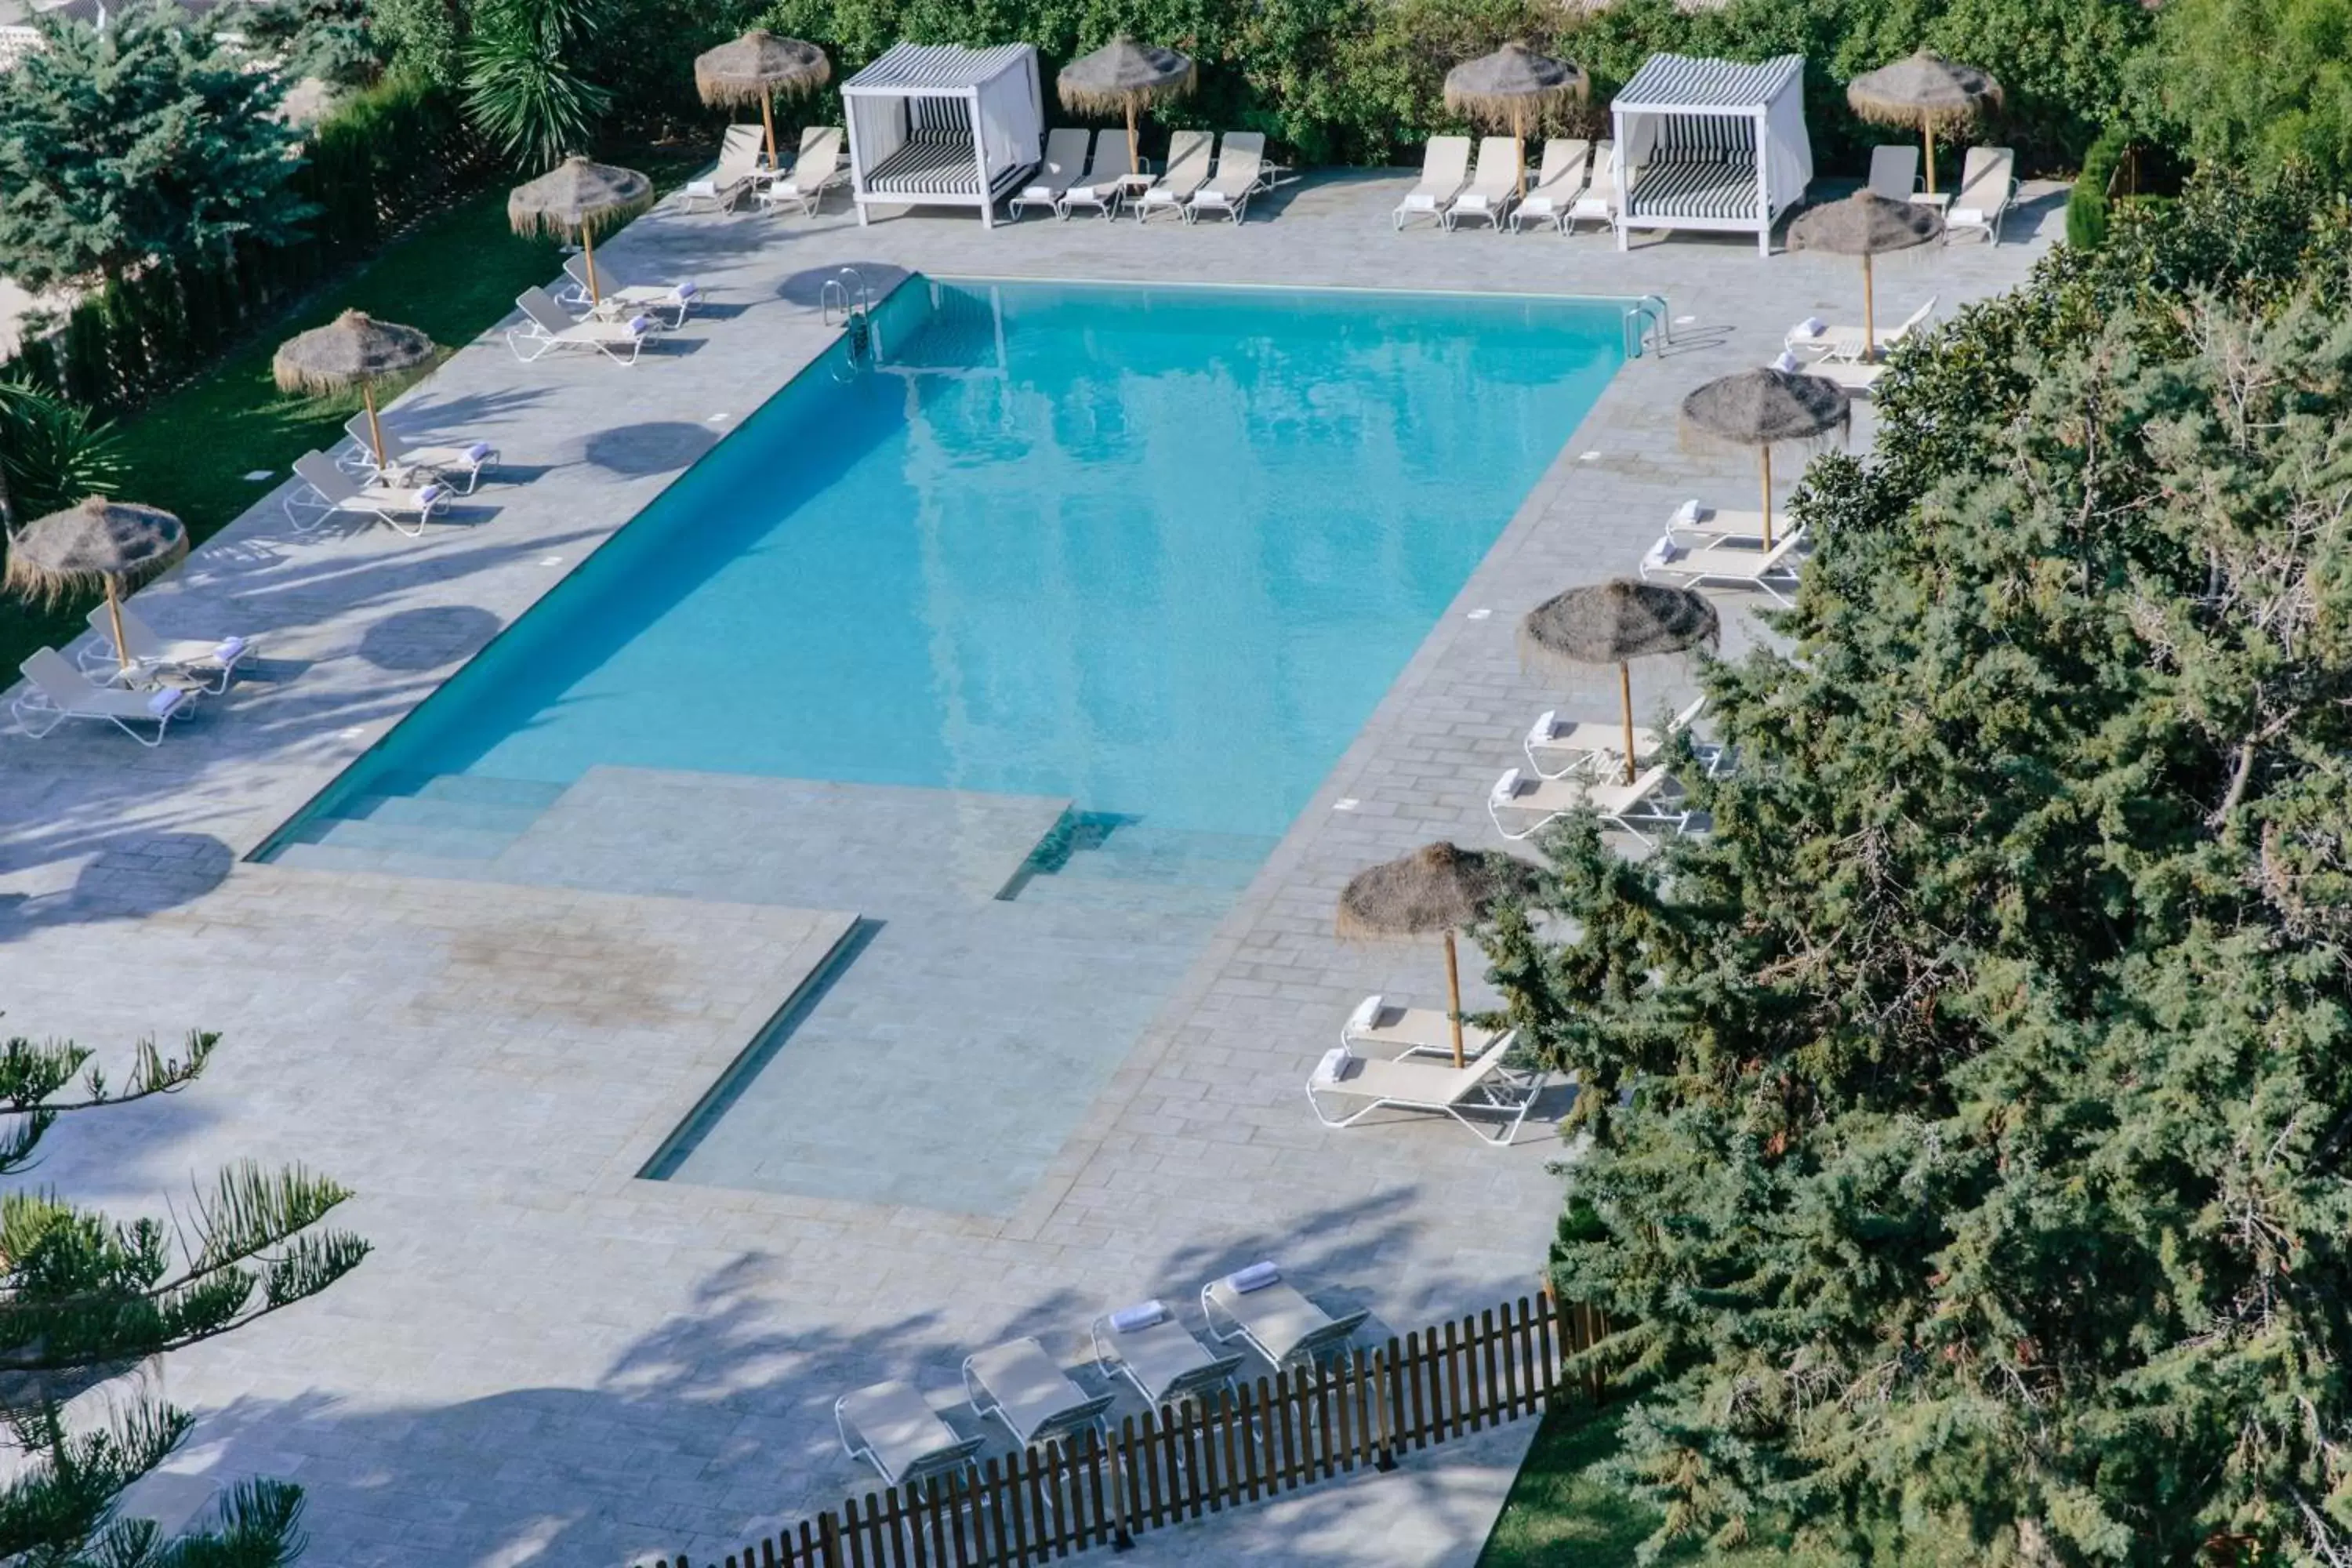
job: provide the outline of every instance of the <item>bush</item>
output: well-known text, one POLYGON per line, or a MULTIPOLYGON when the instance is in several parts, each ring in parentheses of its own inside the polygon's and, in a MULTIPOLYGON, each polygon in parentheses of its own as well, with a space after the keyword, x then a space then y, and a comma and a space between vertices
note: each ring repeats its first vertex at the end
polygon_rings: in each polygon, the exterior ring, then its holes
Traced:
POLYGON ((2118 127, 2104 132, 2093 145, 2070 192, 2066 226, 2067 242, 2084 249, 2096 249, 2105 242, 2108 229, 2110 189, 2129 145, 2129 138, 2118 127))

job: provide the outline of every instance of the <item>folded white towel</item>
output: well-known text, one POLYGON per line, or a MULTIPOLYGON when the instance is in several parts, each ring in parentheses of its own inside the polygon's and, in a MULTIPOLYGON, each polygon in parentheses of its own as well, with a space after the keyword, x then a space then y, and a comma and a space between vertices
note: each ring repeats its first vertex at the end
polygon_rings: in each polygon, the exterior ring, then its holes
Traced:
POLYGON ((1825 331, 1828 324, 1824 320, 1811 315, 1793 327, 1789 334, 1790 339, 1819 337, 1825 331))
POLYGON ((239 658, 248 645, 247 639, 241 637, 233 636, 225 638, 215 647, 213 658, 219 662, 226 663, 239 658))
POLYGON ((1701 503, 1696 499, 1686 500, 1673 514, 1673 521, 1681 525, 1694 525, 1701 519, 1701 503))
POLYGON ((466 449, 465 458, 470 463, 479 465, 494 454, 495 449, 488 442, 477 441, 466 449))
POLYGON ((1554 736, 1557 710, 1547 710, 1542 712, 1531 727, 1528 736, 1529 742, 1542 744, 1549 742, 1554 736))
POLYGON ((1492 802, 1497 805, 1509 805, 1515 798, 1522 775, 1520 770, 1513 768, 1507 770, 1497 781, 1491 793, 1492 802))
POLYGON ((1348 1019, 1348 1026, 1350 1031, 1361 1031, 1376 1027, 1384 1005, 1384 998, 1379 993, 1365 997, 1348 1019))
POLYGON ((634 335, 641 336, 653 330, 655 323, 647 315, 639 314, 631 318, 626 324, 627 330, 634 335))
POLYGON ((1249 1293, 1267 1287, 1281 1280, 1280 1269, 1274 1262, 1267 1260, 1251 1265, 1228 1276, 1225 1283, 1237 1293, 1249 1293))
POLYGON ((1785 349, 1772 363, 1772 368, 1786 374, 1796 374, 1801 368, 1800 362, 1794 353, 1785 349))
POLYGON ((1315 1082, 1319 1085, 1333 1085, 1339 1081, 1351 1057, 1347 1047, 1343 1046, 1334 1047, 1325 1053, 1320 1059, 1313 1076, 1315 1082))
POLYGON ((1652 565, 1662 566, 1668 564, 1679 557, 1681 552, 1670 537, 1661 537, 1645 554, 1645 561, 1652 565))
POLYGON ((1987 220, 1982 209, 1973 207, 1952 207, 1947 215, 1947 225, 1985 226, 1987 220))
POLYGON ((698 286, 691 280, 687 280, 677 285, 673 291, 677 298, 682 300, 691 300, 698 295, 698 286))
POLYGON ((146 705, 148 712, 155 718, 168 717, 189 696, 186 690, 175 688, 163 688, 151 694, 146 705))
POLYGON ((708 179, 697 179, 688 182, 686 188, 688 196, 706 197, 717 195, 717 186, 715 181, 708 179))
POLYGON ((1115 1311, 1109 1315, 1109 1322, 1115 1331, 1123 1333, 1138 1331, 1166 1321, 1169 1315, 1165 1303, 1156 1299, 1115 1311))

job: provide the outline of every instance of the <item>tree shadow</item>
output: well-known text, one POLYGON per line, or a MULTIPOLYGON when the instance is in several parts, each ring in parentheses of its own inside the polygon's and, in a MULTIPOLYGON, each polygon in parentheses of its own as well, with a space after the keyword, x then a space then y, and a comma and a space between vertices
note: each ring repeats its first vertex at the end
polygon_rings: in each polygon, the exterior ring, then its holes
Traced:
POLYGON ((708 425, 674 421, 653 421, 600 430, 586 437, 582 447, 582 458, 587 464, 623 478, 641 478, 684 469, 698 460, 719 443, 719 432, 708 425))
POLYGON ((228 845, 209 834, 180 831, 134 832, 115 835, 81 864, 71 884, 52 892, 0 894, 0 943, 39 928, 57 924, 138 920, 192 903, 217 888, 227 877, 236 859, 228 845))
POLYGON ((359 642, 358 657, 383 670, 408 672, 439 669, 470 657, 500 631, 504 621, 488 611, 471 605, 446 605, 397 611, 372 622, 359 642))

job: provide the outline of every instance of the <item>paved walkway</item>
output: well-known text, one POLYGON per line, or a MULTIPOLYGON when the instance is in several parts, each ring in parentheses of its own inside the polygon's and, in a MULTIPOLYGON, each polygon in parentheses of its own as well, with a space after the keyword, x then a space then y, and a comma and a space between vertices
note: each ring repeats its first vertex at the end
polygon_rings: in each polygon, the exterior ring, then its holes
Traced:
MULTIPOLYGON (((828 1403, 837 1392, 896 1374, 948 1397, 961 1351, 1031 1332, 1072 1363, 1088 1314, 1149 1294, 1181 1301, 1209 1276, 1271 1254, 1314 1296, 1402 1329, 1531 1287, 1558 1205, 1557 1143, 1534 1126, 1504 1152, 1424 1121, 1327 1132, 1308 1119, 1298 1087, 1346 1010, 1367 990, 1428 995, 1429 953, 1340 947, 1330 935, 1332 899, 1351 871, 1439 835, 1494 843, 1481 803, 1537 709, 1610 710, 1605 679, 1563 691, 1524 676, 1511 644, 1516 616, 1558 588, 1629 570, 1674 505, 1695 492, 1744 505, 1755 481, 1742 456, 1684 447, 1674 410, 1693 384, 1767 359, 1791 320, 1851 313, 1853 264, 1690 237, 1619 254, 1603 239, 1389 231, 1400 178, 1354 175, 1287 189, 1241 228, 1037 221, 993 231, 946 216, 877 224, 651 216, 599 253, 621 275, 700 279, 715 306, 635 370, 578 360, 520 368, 495 340, 467 347, 389 416, 401 429, 497 439, 516 477, 420 542, 377 531, 292 536, 272 494, 140 604, 167 634, 262 633, 262 668, 153 752, 108 732, 0 737, 0 942, 9 1027, 108 1047, 205 1026, 227 1035, 216 1068, 189 1092, 60 1129, 44 1179, 122 1208, 153 1208, 189 1176, 236 1157, 310 1162, 362 1191, 350 1216, 379 1252, 328 1297, 169 1362, 162 1384, 204 1414, 192 1447, 141 1500, 168 1515, 242 1474, 289 1475, 310 1489, 313 1560, 347 1568, 623 1563, 684 1547, 700 1560, 860 1481, 834 1445, 828 1403), (634 1173, 722 1062, 790 993, 853 914, 351 875, 241 862, 266 835, 831 340, 814 308, 821 281, 851 262, 879 284, 909 268, 949 274, 1667 296, 1678 342, 1619 375, 1045 1173, 1006 1215, 640 1182, 634 1173)), ((1519 1437, 1365 1488, 1380 1503, 1306 1500, 1149 1544, 1138 1560, 1465 1564, 1476 1556, 1519 1437)), ((1958 245, 1881 268, 1881 306, 1894 318, 1933 291, 1948 306, 2021 279, 2057 209, 2047 192, 2000 248, 1958 245)), ((1682 690, 1664 668, 1639 674, 1645 706, 1682 690)), ((1727 598, 1729 652, 1753 637, 1741 600, 1727 598)))

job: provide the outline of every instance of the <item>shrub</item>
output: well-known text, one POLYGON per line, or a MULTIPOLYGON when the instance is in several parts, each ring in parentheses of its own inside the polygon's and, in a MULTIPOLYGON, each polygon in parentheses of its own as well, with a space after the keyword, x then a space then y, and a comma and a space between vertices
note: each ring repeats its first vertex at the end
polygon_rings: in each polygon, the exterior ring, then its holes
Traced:
POLYGON ((2110 128, 2094 142, 2070 191, 2066 221, 2067 242, 2085 249, 2096 249, 2105 242, 2108 227, 2110 188, 2129 145, 2129 137, 2118 128, 2110 128))

